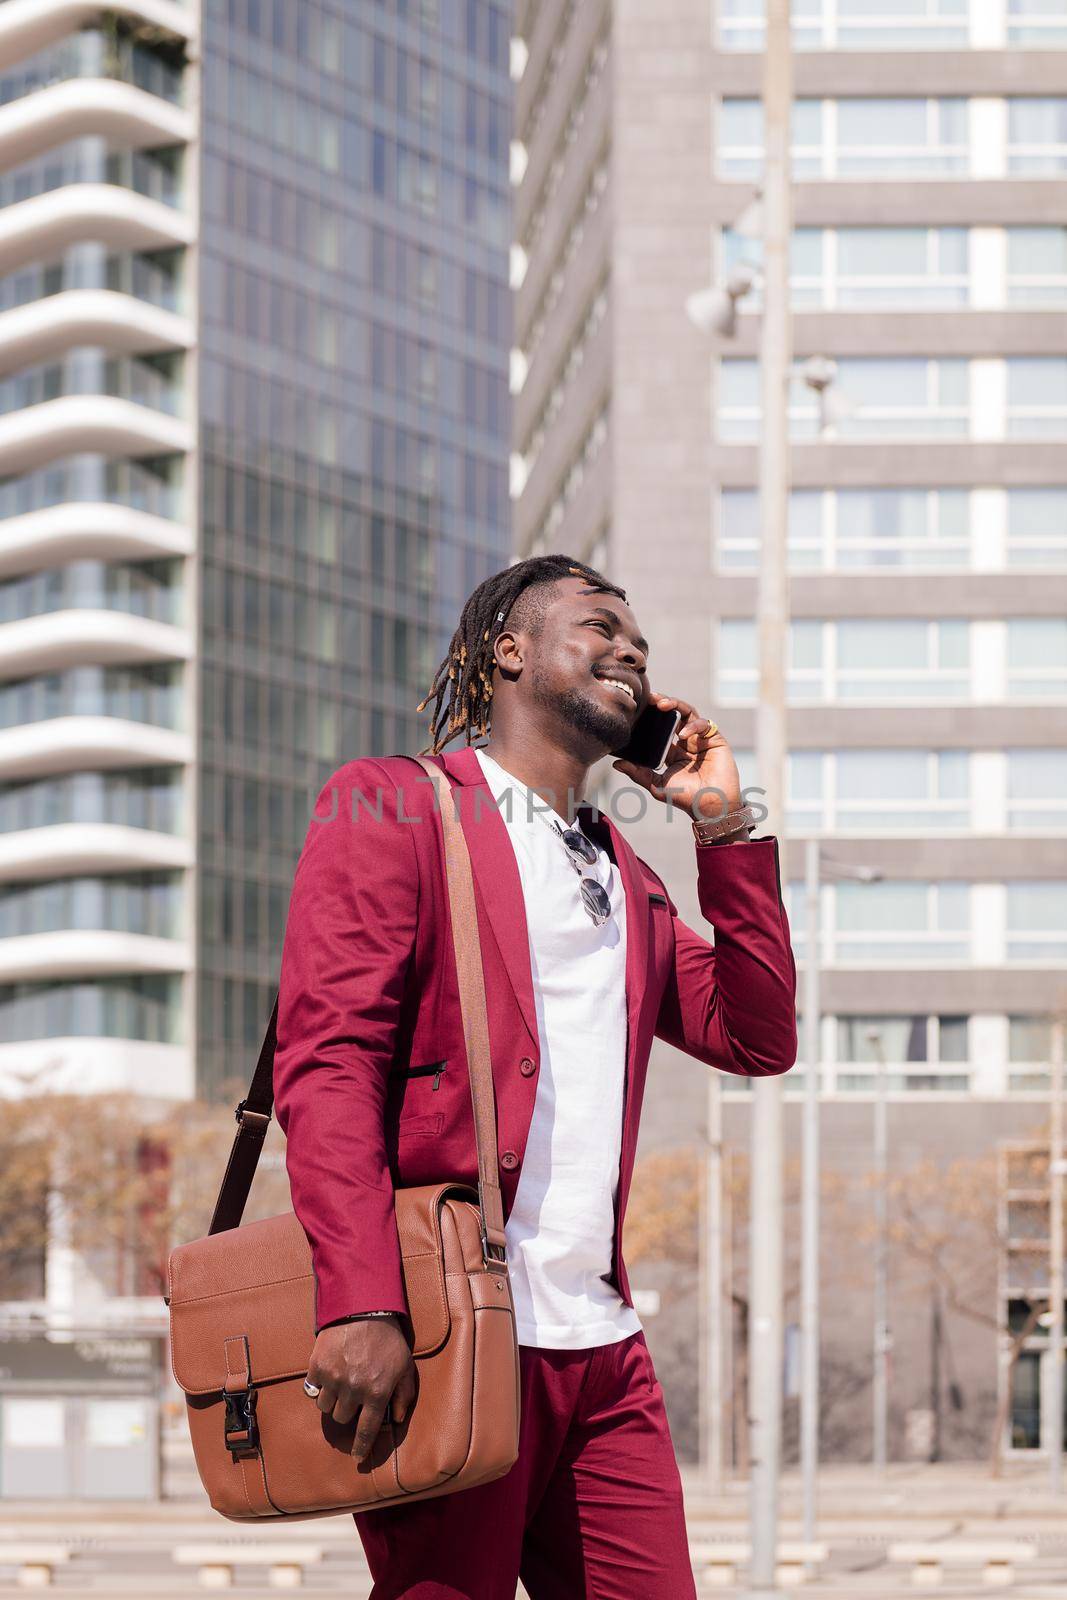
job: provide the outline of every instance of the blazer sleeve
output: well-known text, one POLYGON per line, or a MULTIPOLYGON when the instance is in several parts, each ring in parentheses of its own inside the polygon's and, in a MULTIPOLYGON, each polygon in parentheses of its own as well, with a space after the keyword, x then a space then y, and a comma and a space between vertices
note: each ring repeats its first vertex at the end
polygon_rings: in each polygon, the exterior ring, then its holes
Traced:
POLYGON ((410 826, 397 819, 396 789, 383 769, 368 760, 357 760, 335 772, 320 793, 295 874, 282 951, 274 1090, 279 1123, 286 1136, 286 1160, 294 1208, 311 1245, 316 1287, 316 1327, 367 1309, 407 1312, 391 1179, 384 1138, 384 1105, 409 968, 414 953, 419 893, 417 857, 410 826))
POLYGON ((714 945, 684 923, 664 886, 675 930, 674 961, 663 995, 654 1034, 711 1066, 734 1074, 759 1077, 785 1073, 797 1060, 796 970, 781 892, 777 839, 770 837, 726 845, 696 846, 700 912, 714 927, 714 945))

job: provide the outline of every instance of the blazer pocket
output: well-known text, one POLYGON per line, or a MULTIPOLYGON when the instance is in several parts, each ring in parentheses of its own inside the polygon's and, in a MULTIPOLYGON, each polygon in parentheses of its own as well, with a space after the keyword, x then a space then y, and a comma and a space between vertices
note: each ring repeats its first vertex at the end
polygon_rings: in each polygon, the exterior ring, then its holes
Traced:
POLYGON ((443 1114, 439 1113, 414 1114, 405 1118, 401 1118, 398 1124, 398 1138, 408 1135, 429 1136, 435 1136, 440 1134, 443 1124, 443 1114))
POLYGON ((401 1078, 411 1078, 432 1076, 433 1080, 432 1089, 437 1090, 448 1065, 448 1058, 419 1065, 411 1065, 397 1069, 401 1078))

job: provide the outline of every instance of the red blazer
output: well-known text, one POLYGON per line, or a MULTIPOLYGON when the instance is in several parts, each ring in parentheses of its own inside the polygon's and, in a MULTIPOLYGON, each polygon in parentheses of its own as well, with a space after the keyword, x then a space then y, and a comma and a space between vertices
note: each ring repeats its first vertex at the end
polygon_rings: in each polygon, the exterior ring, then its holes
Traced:
MULTIPOLYGON (((311 1243, 316 1280, 316 1327, 363 1309, 406 1310, 393 1203, 393 1187, 477 1178, 476 1153, 440 832, 431 780, 407 757, 355 760, 338 769, 321 792, 296 871, 283 946, 274 1086, 295 1210, 311 1243)), ((605 816, 595 823, 586 809, 582 824, 599 836, 619 867, 626 892, 628 1049, 612 1280, 627 1304, 632 1303, 620 1246, 648 1061, 654 1035, 721 1071, 763 1077, 788 1071, 796 1056, 795 972, 773 838, 695 849, 700 910, 715 929, 715 947, 682 921, 662 881, 605 816)), ((472 861, 485 981, 497 1115, 501 1188, 506 1217, 516 1193, 538 1082, 539 1045, 523 897, 515 854, 473 748, 436 756, 452 783, 472 861)))

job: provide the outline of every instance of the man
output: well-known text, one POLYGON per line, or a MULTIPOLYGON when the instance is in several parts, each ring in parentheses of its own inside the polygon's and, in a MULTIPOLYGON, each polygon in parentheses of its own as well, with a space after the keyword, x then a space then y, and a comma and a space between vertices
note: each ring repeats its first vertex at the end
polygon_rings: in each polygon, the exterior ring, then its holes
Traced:
MULTIPOLYGON (((647 646, 623 591, 589 568, 561 554, 519 562, 483 582, 470 598, 433 684, 432 753, 461 731, 468 747, 443 757, 473 861, 487 999, 509 1264, 519 1332, 522 1415, 519 1459, 503 1479, 457 1494, 355 1515, 380 1600, 513 1600, 520 1575, 532 1600, 683 1600, 694 1595, 679 1479, 661 1393, 630 1294, 620 1243, 648 1059, 654 1035, 715 1068, 752 1077, 785 1072, 795 1060, 795 977, 773 838, 750 840, 735 762, 723 734, 685 702, 650 690, 647 646), (715 947, 682 922, 664 885, 609 821, 578 802, 591 764, 625 745, 637 716, 650 701, 683 714, 663 775, 617 759, 614 766, 694 825, 699 906, 715 930, 715 947)), ((416 1398, 392 1197, 394 1186, 476 1177, 476 1155, 440 840, 425 774, 406 758, 349 762, 325 786, 297 869, 283 953, 275 1085, 295 1208, 312 1245, 317 1287, 316 1340, 309 1372, 321 1411, 356 1425, 354 1454, 366 1455, 387 1413, 400 1422, 416 1398)))

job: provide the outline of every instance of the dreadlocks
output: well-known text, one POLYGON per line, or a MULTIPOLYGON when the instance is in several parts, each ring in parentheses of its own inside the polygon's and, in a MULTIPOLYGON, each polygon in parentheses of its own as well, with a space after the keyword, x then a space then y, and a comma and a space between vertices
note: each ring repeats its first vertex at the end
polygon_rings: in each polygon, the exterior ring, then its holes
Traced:
MULTIPOLYGON (((591 568, 566 555, 556 554, 530 558, 516 563, 485 579, 468 597, 446 655, 438 667, 429 690, 416 709, 421 712, 435 696, 430 722, 431 744, 419 754, 436 754, 456 732, 463 731, 468 746, 473 736, 488 734, 492 692, 493 642, 518 596, 535 587, 548 585, 570 575, 585 577, 591 588, 626 600, 625 592, 591 568)), ((541 605, 523 617, 523 625, 536 634, 540 629, 545 607, 541 605)))

